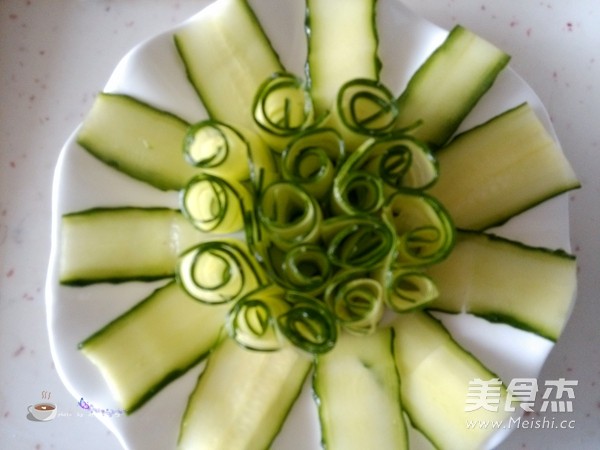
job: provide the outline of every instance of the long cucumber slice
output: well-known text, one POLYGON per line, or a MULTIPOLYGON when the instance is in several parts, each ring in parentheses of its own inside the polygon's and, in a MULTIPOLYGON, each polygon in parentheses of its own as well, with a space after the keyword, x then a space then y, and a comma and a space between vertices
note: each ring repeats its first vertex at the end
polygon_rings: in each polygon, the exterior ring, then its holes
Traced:
POLYGON ((553 340, 558 338, 569 314, 576 290, 576 275, 577 265, 574 257, 560 251, 532 247, 492 235, 474 232, 460 232, 456 244, 448 259, 430 268, 428 272, 438 287, 441 296, 430 304, 431 308, 454 313, 465 312, 481 316, 493 321, 505 322, 517 327, 536 333, 553 340))
POLYGON ((115 398, 127 413, 133 412, 162 388, 202 360, 216 343, 229 306, 205 305, 189 297, 176 283, 172 282, 157 290, 137 305, 82 342, 80 348, 84 355, 92 361, 99 368, 115 398))
POLYGON ((339 90, 346 82, 358 78, 378 80, 381 64, 377 56, 378 40, 376 26, 376 0, 307 0, 307 27, 308 45, 307 68, 311 86, 311 93, 317 114, 321 114, 332 109, 339 90))
POLYGON ((135 280, 151 280, 174 276, 179 253, 191 246, 206 239, 206 235, 195 228, 179 211, 166 208, 132 208, 94 209, 64 215, 61 224, 60 280, 62 284, 82 285, 103 281, 120 282, 135 280))
POLYGON ((284 71, 278 56, 272 47, 259 22, 246 0, 220 0, 206 8, 201 15, 175 34, 175 42, 186 69, 190 81, 198 93, 211 118, 231 125, 253 127, 252 109, 253 99, 262 83, 274 73, 284 71))
POLYGON ((134 178, 148 183, 162 190, 180 190, 199 170, 186 163, 182 153, 182 147, 188 124, 180 118, 125 95, 104 93, 100 93, 78 132, 77 142, 91 154, 105 163, 134 178))
POLYGON ((420 120, 419 126, 410 131, 412 135, 436 147, 440 147, 448 140, 481 97, 493 84, 497 76, 509 62, 510 57, 504 52, 462 26, 456 26, 449 34, 444 42, 429 57, 413 76, 404 91, 398 99, 399 114, 397 124, 400 129, 410 127, 420 120))
POLYGON ((399 450, 408 448, 407 432, 405 427, 400 400, 400 384, 393 354, 393 330, 387 327, 367 336, 355 336, 345 333, 340 335, 334 349, 323 355, 319 355, 316 360, 313 386, 318 405, 324 448, 331 450, 362 450, 366 449, 391 450, 399 450))
POLYGON ((504 409, 507 393, 503 385, 498 385, 495 391, 491 388, 493 399, 489 410, 483 407, 478 408, 467 403, 470 382, 485 382, 498 378, 455 342, 445 328, 436 320, 425 313, 416 312, 399 315, 393 325, 395 331, 394 352, 401 381, 401 390, 403 406, 414 426, 420 430, 437 448, 463 450, 481 448, 492 435, 498 431, 491 426, 469 428, 468 423, 487 423, 507 421, 509 414, 504 409))
POLYGON ((499 115, 487 122, 461 134, 437 154, 440 174, 437 182, 429 192, 440 201, 450 213, 457 227, 480 230, 503 223, 512 217, 554 196, 578 187, 579 183, 568 161, 556 142, 546 130, 529 105, 525 103, 499 115))
POLYGON ((288 413, 301 390, 305 379, 312 365, 310 358, 291 347, 271 352, 260 352, 245 349, 230 339, 224 339, 209 357, 206 369, 200 376, 197 386, 191 395, 183 418, 178 445, 179 449, 198 450, 267 449, 278 433, 288 413))

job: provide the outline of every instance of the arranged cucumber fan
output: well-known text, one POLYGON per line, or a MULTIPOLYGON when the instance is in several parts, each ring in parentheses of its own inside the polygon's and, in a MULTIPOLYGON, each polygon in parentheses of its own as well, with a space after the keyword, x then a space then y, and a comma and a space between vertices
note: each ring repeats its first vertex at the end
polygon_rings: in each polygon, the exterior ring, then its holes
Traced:
MULTIPOLYGON (((97 158, 129 176, 163 190, 180 192, 180 209, 137 207, 99 208, 71 212, 61 217, 60 282, 80 288, 91 283, 166 280, 163 286, 79 344, 81 352, 98 367, 119 405, 131 415, 174 379, 202 361, 207 361, 183 414, 178 441, 172 446, 197 449, 268 448, 278 433, 310 372, 323 445, 326 449, 409 449, 409 429, 418 429, 435 447, 469 449, 485 445, 495 429, 466 429, 466 420, 506 420, 510 413, 499 409, 464 410, 468 381, 493 379, 496 375, 460 346, 430 311, 472 314, 557 340, 569 313, 576 287, 576 262, 566 251, 534 247, 485 232, 545 200, 579 186, 568 161, 531 106, 524 102, 458 135, 456 130, 510 61, 507 54, 461 26, 456 26, 413 75, 401 93, 394 93, 379 80, 386 63, 378 58, 377 0, 306 0, 307 73, 290 73, 283 64, 246 0, 219 0, 173 33, 174 45, 208 118, 192 124, 139 98, 116 92, 100 93, 77 134, 77 144, 97 158)), ((510 401, 510 392, 502 386, 501 402, 510 401)))

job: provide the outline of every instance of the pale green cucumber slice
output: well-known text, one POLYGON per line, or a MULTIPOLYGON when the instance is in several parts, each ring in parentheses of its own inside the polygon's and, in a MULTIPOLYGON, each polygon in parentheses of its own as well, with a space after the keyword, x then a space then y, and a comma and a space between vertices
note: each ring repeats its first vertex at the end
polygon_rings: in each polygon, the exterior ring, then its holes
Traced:
POLYGON ((399 450, 408 448, 407 432, 404 421, 400 398, 400 382, 396 368, 393 352, 393 329, 385 328, 366 336, 356 336, 346 333, 340 334, 334 348, 330 352, 317 356, 313 383, 313 387, 318 407, 324 448, 331 450, 362 450, 367 449, 388 450, 399 450))
POLYGON ((317 115, 322 114, 332 109, 339 90, 346 82, 358 78, 378 80, 381 64, 377 56, 378 40, 376 25, 376 0, 307 0, 307 27, 308 45, 307 68, 313 102, 317 115))
POLYGON ((490 403, 490 409, 496 407, 497 411, 479 408, 467 404, 470 382, 482 381, 486 382, 498 378, 473 356, 456 343, 440 322, 425 313, 413 312, 397 316, 393 325, 395 332, 394 353, 401 381, 402 404, 413 425, 422 432, 433 444, 436 448, 461 450, 480 449, 498 430, 493 427, 468 427, 469 423, 486 423, 508 421, 509 413, 504 410, 507 394, 504 385, 499 385, 496 394, 497 403, 490 403))
POLYGON ((293 404, 300 393, 305 379, 312 364, 310 358, 290 346, 276 351, 253 351, 244 348, 231 339, 226 338, 214 350, 209 357, 205 371, 201 374, 197 385, 190 397, 182 422, 178 444, 178 449, 195 450, 267 449, 280 430, 293 404))
POLYGON ((406 88, 398 99, 398 128, 408 128, 420 122, 418 126, 411 130, 410 134, 434 147, 440 147, 448 140, 481 97, 491 87, 499 73, 505 68, 510 58, 507 54, 482 38, 461 26, 455 26, 445 40, 428 58, 411 78, 406 88))
POLYGON ((100 93, 95 100, 93 105, 77 134, 77 142, 91 154, 105 163, 130 176, 163 190, 180 190, 199 170, 186 163, 183 157, 182 148, 188 125, 185 121, 167 112, 155 108, 128 96, 118 94, 100 93))
POLYGON ((443 149, 436 153, 439 165, 439 179, 429 192, 446 207, 458 228, 482 230, 503 223, 512 217, 552 197, 578 187, 579 183, 573 170, 559 146, 545 128, 530 106, 524 103, 495 117, 489 121, 459 135, 443 149))
POLYGON ((166 208, 131 208, 122 208, 92 209, 64 215, 61 222, 59 277, 62 284, 82 285, 99 282, 119 282, 135 280, 151 280, 174 276, 178 255, 184 250, 201 241, 206 239, 206 235, 195 228, 179 211, 166 208))
POLYGON ((98 367, 115 398, 127 413, 133 412, 165 386, 202 360, 216 343, 229 307, 203 304, 189 297, 176 283, 172 282, 157 290, 144 300, 81 343, 80 348, 84 355, 98 367))
POLYGON ((175 33, 175 42, 186 69, 188 77, 201 99, 211 118, 231 125, 253 127, 252 103, 255 96, 263 82, 274 73, 283 71, 283 67, 253 11, 245 0, 220 0, 207 7, 198 17, 175 33))
POLYGON ((577 280, 577 264, 574 257, 564 252, 532 247, 496 236, 475 232, 460 232, 454 249, 448 258, 428 270, 439 290, 440 296, 428 307, 452 313, 467 312, 495 322, 503 322, 538 334, 552 340, 558 338, 567 319, 575 297, 577 280))

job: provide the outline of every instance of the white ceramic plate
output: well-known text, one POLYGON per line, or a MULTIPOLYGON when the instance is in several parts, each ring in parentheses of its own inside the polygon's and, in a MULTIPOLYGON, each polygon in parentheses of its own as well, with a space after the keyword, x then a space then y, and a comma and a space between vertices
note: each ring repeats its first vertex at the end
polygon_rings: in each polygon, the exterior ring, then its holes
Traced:
MULTIPOLYGON (((48 324, 52 350, 57 370, 69 390, 77 400, 84 398, 87 404, 107 412, 95 414, 118 438, 124 447, 133 449, 174 448, 180 421, 189 394, 202 367, 198 366, 166 387, 141 409, 129 417, 118 416, 119 406, 115 404, 100 373, 77 349, 78 343, 139 301, 162 283, 99 284, 83 288, 62 286, 58 283, 59 231, 61 214, 98 206, 177 206, 177 194, 161 192, 111 169, 83 151, 75 142, 76 130, 63 148, 56 170, 54 187, 52 252, 47 287, 48 324)), ((134 48, 119 64, 105 87, 105 91, 125 93, 172 112, 191 122, 205 118, 206 114, 186 76, 173 44, 173 29, 134 48)), ((494 325, 474 317, 438 315, 451 331, 455 338, 505 380, 517 377, 536 377, 552 346, 549 341, 504 325, 494 325)), ((446 36, 448 32, 414 15, 396 0, 379 0, 378 20, 381 58, 383 62, 382 81, 399 94, 409 78, 419 65, 446 36)), ((302 75, 306 54, 304 28, 304 4, 296 0, 250 0, 251 4, 288 70, 302 75)), ((532 244, 569 250, 568 209, 567 197, 563 195, 545 203, 517 217, 495 232, 532 244)), ((495 84, 465 121, 460 129, 466 129, 524 101, 530 102, 549 130, 553 133, 547 114, 535 94, 511 69, 504 71, 495 84)), ((274 449, 318 449, 320 437, 315 409, 307 386, 276 441, 274 449)), ((417 435, 412 441, 415 448, 427 447, 417 435)), ((195 16, 180 26, 187 26, 195 20, 195 16)))

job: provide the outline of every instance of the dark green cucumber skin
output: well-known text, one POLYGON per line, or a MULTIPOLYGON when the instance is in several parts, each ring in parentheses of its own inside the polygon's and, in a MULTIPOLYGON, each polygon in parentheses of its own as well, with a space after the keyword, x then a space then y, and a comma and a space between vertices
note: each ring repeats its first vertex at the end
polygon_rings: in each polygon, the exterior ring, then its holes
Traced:
POLYGON ((62 286, 78 287, 84 287, 100 283, 115 284, 121 284, 131 282, 151 282, 163 280, 176 277, 173 269, 173 272, 161 274, 144 276, 144 275, 121 277, 114 277, 98 279, 99 278, 81 278, 70 280, 68 279, 59 281, 62 286))
MULTIPOLYGON (((476 230, 462 230, 458 230, 458 235, 467 235, 482 236, 491 241, 495 241, 504 243, 518 247, 527 251, 539 252, 573 261, 576 261, 576 256, 561 249, 551 249, 544 247, 533 247, 525 244, 519 241, 507 238, 494 234, 476 230)), ((492 323, 497 323, 506 324, 518 329, 536 334, 552 342, 556 342, 558 338, 529 325, 509 315, 496 313, 492 314, 483 314, 475 312, 468 312, 474 316, 479 317, 492 323)), ((459 315, 461 312, 450 309, 445 309, 434 305, 428 309, 431 311, 438 311, 448 314, 459 315)))
MULTIPOLYGON (((510 61, 510 56, 506 54, 506 57, 498 62, 496 66, 490 69, 488 78, 479 85, 479 89, 473 91, 471 96, 464 102, 464 107, 462 112, 451 120, 447 122, 442 137, 438 139, 428 143, 433 150, 442 148, 484 94, 491 88, 500 72, 507 66, 510 61)), ((449 44, 448 40, 454 34, 462 32, 464 28, 458 24, 450 32, 444 43, 434 51, 421 67, 417 71, 410 80, 406 88, 398 98, 397 103, 399 108, 402 109, 402 104, 411 94, 413 86, 419 84, 420 79, 427 76, 427 69, 432 60, 437 54, 445 52, 449 44)))
POLYGON ((482 236, 491 241, 501 242, 516 246, 525 250, 545 253, 570 260, 576 260, 576 256, 562 249, 554 249, 538 246, 531 246, 519 241, 501 236, 496 234, 477 230, 470 230, 458 229, 458 235, 465 235, 482 236))
POLYGON ((151 282, 163 280, 174 277, 174 274, 166 274, 162 275, 143 276, 127 277, 116 278, 116 277, 103 279, 101 280, 93 278, 87 279, 83 278, 75 280, 66 280, 60 282, 61 285, 75 287, 84 287, 99 283, 120 284, 130 282, 151 282))
MULTIPOLYGON (((126 415, 130 415, 139 409, 156 394, 172 382, 183 375, 192 368, 206 359, 210 352, 210 348, 209 350, 199 355, 186 366, 181 367, 166 374, 165 377, 156 384, 141 397, 137 401, 133 406, 125 410, 126 415)), ((147 303, 151 302, 155 295, 162 289, 163 289, 175 283, 172 281, 166 285, 153 291, 152 293, 127 311, 122 315, 113 320, 106 325, 78 344, 78 349, 82 349, 90 342, 101 336, 105 332, 118 325, 120 322, 127 321, 129 315, 144 307, 147 303)), ((194 301, 191 297, 189 301, 194 301)))

